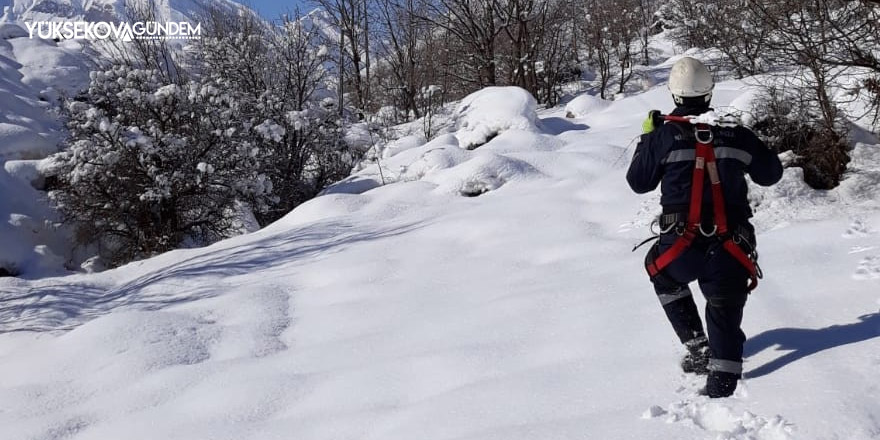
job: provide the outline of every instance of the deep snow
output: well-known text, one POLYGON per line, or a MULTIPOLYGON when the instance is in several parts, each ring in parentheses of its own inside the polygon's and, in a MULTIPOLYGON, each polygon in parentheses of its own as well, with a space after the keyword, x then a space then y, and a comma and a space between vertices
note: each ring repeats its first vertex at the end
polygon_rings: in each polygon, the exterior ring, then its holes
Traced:
MULTIPOLYGON (((623 177, 646 109, 672 107, 663 85, 647 92, 597 106, 569 120, 562 107, 532 114, 529 105, 519 105, 526 127, 507 126, 475 151, 462 150, 460 133, 453 131, 418 147, 402 141, 381 162, 388 184, 380 187, 376 164, 265 229, 201 249, 181 250, 98 274, 36 280, 0 279, 0 439, 507 439, 876 439, 880 434, 880 193, 880 145, 859 144, 846 181, 832 192, 807 190, 792 168, 778 186, 753 192, 764 279, 746 307, 746 377, 733 398, 712 401, 694 394, 701 381, 678 371, 679 346, 641 267, 643 252, 630 253, 632 245, 645 237, 660 195, 636 196, 628 188, 623 177)), ((714 96, 717 105, 743 105, 744 83, 720 82, 714 96)), ((659 66, 656 77, 661 82, 666 64, 659 66)))

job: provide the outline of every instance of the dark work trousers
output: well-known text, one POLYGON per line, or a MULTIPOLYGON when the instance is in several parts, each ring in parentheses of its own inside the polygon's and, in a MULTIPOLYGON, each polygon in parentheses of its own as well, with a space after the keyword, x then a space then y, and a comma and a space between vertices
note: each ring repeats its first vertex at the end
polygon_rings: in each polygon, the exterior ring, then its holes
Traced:
MULTIPOLYGON (((665 268, 660 275, 652 280, 658 297, 671 324, 683 344, 704 336, 703 325, 688 284, 696 279, 706 299, 706 322, 710 351, 709 369, 741 375, 743 347, 745 336, 741 328, 744 306, 748 296, 748 271, 724 249, 720 240, 715 237, 698 237, 687 250, 665 268)), ((675 232, 662 234, 657 244, 659 253, 665 252, 679 237, 675 232)))

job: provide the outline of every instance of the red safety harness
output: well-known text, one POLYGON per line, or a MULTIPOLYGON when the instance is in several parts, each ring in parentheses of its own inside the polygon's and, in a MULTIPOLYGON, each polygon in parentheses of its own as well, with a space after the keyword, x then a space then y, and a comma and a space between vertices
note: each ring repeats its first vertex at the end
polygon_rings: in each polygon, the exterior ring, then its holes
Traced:
MULTIPOLYGON (((699 234, 708 235, 701 230, 701 213, 704 179, 707 172, 711 184, 715 226, 713 233, 721 239, 723 248, 748 270, 750 278, 748 289, 750 291, 757 287, 760 272, 755 262, 735 241, 728 227, 722 189, 715 157, 711 127, 703 123, 695 123, 696 145, 695 162, 687 222, 677 240, 664 252, 646 264, 647 271, 652 278, 656 276, 666 267, 690 247, 699 234)), ((664 116, 665 121, 693 123, 690 118, 677 116, 664 116)))

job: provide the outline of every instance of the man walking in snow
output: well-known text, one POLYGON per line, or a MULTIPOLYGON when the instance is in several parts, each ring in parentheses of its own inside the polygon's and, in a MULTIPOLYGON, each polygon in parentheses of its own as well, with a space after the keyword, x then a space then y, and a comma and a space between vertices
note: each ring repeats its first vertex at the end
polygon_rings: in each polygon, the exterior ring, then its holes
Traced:
MULTIPOLYGON (((655 291, 674 330, 688 351, 681 364, 684 371, 707 375, 705 393, 711 397, 727 397, 733 393, 742 374, 742 358, 745 336, 741 329, 744 308, 749 292, 750 277, 755 281, 756 265, 747 256, 756 258, 754 228, 748 221, 752 214, 748 201, 747 173, 756 184, 768 186, 778 182, 782 174, 782 166, 777 156, 749 130, 741 126, 725 127, 700 125, 678 122, 664 122, 657 111, 651 111, 643 126, 643 133, 626 176, 630 187, 638 194, 650 192, 660 185, 662 214, 658 220, 661 232, 659 239, 649 252, 646 261, 655 291), (688 283, 697 281, 706 299, 706 334, 688 283), (711 147, 708 153, 698 150, 698 141, 711 147), (724 200, 713 205, 713 199, 724 200)), ((709 113, 714 82, 711 74, 701 61, 685 56, 672 67, 668 86, 676 106, 670 116, 685 117, 709 113)))

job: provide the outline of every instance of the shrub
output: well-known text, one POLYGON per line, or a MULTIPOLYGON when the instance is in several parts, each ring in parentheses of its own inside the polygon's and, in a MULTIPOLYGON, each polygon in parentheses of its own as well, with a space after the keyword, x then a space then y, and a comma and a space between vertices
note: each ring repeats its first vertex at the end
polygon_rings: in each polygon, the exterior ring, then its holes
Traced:
POLYGON ((821 123, 822 118, 810 110, 806 104, 784 94, 771 87, 764 98, 755 104, 753 111, 756 115, 756 122, 753 126, 754 131, 767 143, 769 147, 779 153, 790 151, 795 155, 795 161, 790 165, 803 168, 805 182, 814 189, 831 189, 839 184, 849 162, 848 147, 845 136, 840 133, 844 130, 827 127, 821 123))
POLYGON ((110 266, 169 250, 184 244, 205 244, 236 233, 241 226, 241 215, 251 209, 264 212, 273 201, 271 180, 259 171, 268 151, 253 140, 256 127, 237 116, 247 111, 232 92, 225 91, 222 84, 202 83, 166 84, 156 71, 118 66, 109 70, 92 73, 89 89, 76 99, 66 102, 63 108, 70 134, 64 151, 54 157, 54 173, 58 178, 58 187, 50 193, 67 220, 75 223, 80 243, 97 245, 110 266))

